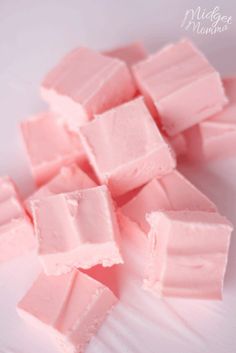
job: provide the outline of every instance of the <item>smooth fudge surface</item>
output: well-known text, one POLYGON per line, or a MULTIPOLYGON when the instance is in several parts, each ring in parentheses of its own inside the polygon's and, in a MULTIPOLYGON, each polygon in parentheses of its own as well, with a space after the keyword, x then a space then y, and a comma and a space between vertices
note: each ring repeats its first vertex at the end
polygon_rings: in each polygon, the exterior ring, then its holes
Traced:
POLYGON ((79 138, 74 134, 70 133, 56 121, 55 114, 50 112, 45 112, 22 122, 21 124, 21 128, 24 144, 25 144, 31 167, 32 173, 36 183, 39 186, 45 183, 58 173, 62 166, 76 162, 77 162, 83 165, 85 158, 84 153, 79 138))
POLYGON ((36 241, 33 230, 33 227, 30 220, 26 214, 23 206, 21 202, 20 197, 15 185, 12 180, 8 177, 2 177, 0 180, 0 264, 19 256, 23 255, 32 250, 36 248, 36 241))
POLYGON ((222 80, 223 82, 226 94, 229 100, 228 104, 224 107, 222 111, 212 116, 206 120, 186 131, 184 134, 187 146, 187 155, 190 160, 197 160, 201 161, 204 160, 219 159, 232 156, 236 154, 236 77, 230 77, 222 80))
POLYGON ((200 126, 201 135, 202 143, 202 155, 205 160, 216 159, 232 156, 236 156, 236 77, 223 78, 223 82, 226 94, 229 100, 228 104, 224 107, 222 111, 217 114, 213 115, 209 120, 203 122, 200 126))
POLYGON ((71 165, 62 167, 58 174, 47 183, 42 186, 31 195, 28 198, 25 203, 27 208, 28 212, 31 213, 30 203, 34 200, 40 199, 48 196, 55 195, 61 193, 70 192, 82 189, 91 188, 97 185, 76 163, 71 165))
POLYGON ((93 115, 101 113, 132 98, 136 92, 136 87, 130 72, 127 66, 123 61, 103 55, 90 49, 84 47, 80 47, 72 51, 68 54, 48 73, 43 82, 41 88, 41 92, 44 99, 49 103, 51 110, 59 113, 59 120, 67 125, 72 130, 77 130, 78 126, 92 119, 93 115))
POLYGON ((168 141, 173 149, 175 153, 177 158, 182 156, 186 155, 187 151, 187 144, 186 139, 183 133, 180 133, 172 137, 170 137, 169 136, 168 141))
POLYGON ((138 193, 125 204, 121 208, 122 213, 138 224, 146 233, 150 227, 146 219, 146 215, 151 212, 165 210, 174 211, 189 210, 215 212, 217 207, 199 190, 180 173, 176 170, 158 179, 155 178, 141 188, 138 193))
POLYGON ((219 73, 212 67, 204 56, 189 40, 185 39, 165 47, 161 50, 141 62, 134 65, 133 72, 139 89, 146 99, 147 104, 153 109, 154 106, 158 113, 159 122, 168 135, 173 136, 187 129, 219 111, 227 101, 221 81, 219 73))
POLYGON ((169 296, 216 300, 222 298, 223 281, 226 268, 230 238, 232 230, 232 226, 226 218, 214 212, 190 211, 164 211, 151 213, 147 217, 151 227, 148 237, 149 249, 144 287, 154 293, 160 296, 169 296))
POLYGON ((226 95, 228 98, 228 104, 224 107, 222 111, 210 117, 209 121, 223 123, 236 125, 236 76, 232 76, 232 77, 223 78, 222 80, 226 95))
POLYGON ((109 187, 113 196, 117 196, 123 194, 144 184, 154 177, 159 177, 170 172, 175 166, 175 159, 169 146, 163 138, 144 103, 143 98, 138 98, 121 105, 96 117, 96 119, 80 128, 81 141, 89 159, 101 183, 106 183, 109 187))
POLYGON ((47 333, 52 336, 61 352, 72 353, 83 353, 87 345, 91 339, 96 333, 117 301, 117 299, 111 291, 107 287, 81 272, 76 269, 69 273, 58 276, 48 276, 43 273, 38 277, 24 297, 18 305, 18 312, 28 323, 37 328, 44 328, 47 333))
MULTIPOLYGON (((236 152, 236 125, 234 126, 230 122, 229 124, 209 122, 208 121, 201 125, 200 124, 199 130, 195 130, 195 137, 199 132, 200 129, 200 135, 201 143, 198 156, 193 152, 197 159, 204 160, 219 159, 226 158, 231 156, 235 156, 236 152)), ((199 137, 196 137, 196 140, 199 141, 199 137)), ((191 145, 194 141, 192 139, 191 145)))
POLYGON ((123 46, 104 52, 105 55, 120 59, 124 61, 130 67, 131 67, 138 62, 147 58, 148 54, 147 50, 141 42, 134 42, 127 45, 123 46))
POLYGON ((31 204, 36 234, 39 242, 39 255, 46 273, 57 275, 67 272, 76 267, 86 269, 101 263, 105 267, 123 262, 119 247, 120 239, 119 229, 113 204, 110 194, 106 186, 99 186, 89 189, 83 189, 68 193, 64 193, 43 198, 44 199, 34 200, 31 204))

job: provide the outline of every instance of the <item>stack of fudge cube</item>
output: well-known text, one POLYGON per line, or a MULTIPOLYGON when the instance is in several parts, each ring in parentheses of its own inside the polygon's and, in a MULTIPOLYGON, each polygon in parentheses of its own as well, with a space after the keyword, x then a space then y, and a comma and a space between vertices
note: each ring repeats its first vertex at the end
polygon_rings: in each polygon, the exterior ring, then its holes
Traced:
POLYGON ((36 191, 25 200, 21 199, 13 182, 7 177, 0 179, 1 263, 35 248, 42 264, 42 272, 17 306, 19 314, 32 325, 45 327, 63 352, 77 353, 83 352, 91 338, 97 331, 118 300, 110 289, 84 272, 94 266, 109 267, 124 263, 121 248, 120 214, 129 225, 138 228, 146 236, 147 246, 146 271, 142 280, 144 289, 159 297, 173 297, 207 299, 221 299, 232 227, 229 221, 218 212, 216 205, 212 202, 177 170, 177 159, 184 156, 188 159, 208 160, 212 158, 234 155, 236 142, 236 78, 222 79, 206 58, 188 39, 167 46, 150 56, 140 43, 101 53, 81 46, 65 56, 46 76, 41 85, 41 96, 49 105, 48 111, 22 121, 21 130, 34 180, 37 186, 36 191))

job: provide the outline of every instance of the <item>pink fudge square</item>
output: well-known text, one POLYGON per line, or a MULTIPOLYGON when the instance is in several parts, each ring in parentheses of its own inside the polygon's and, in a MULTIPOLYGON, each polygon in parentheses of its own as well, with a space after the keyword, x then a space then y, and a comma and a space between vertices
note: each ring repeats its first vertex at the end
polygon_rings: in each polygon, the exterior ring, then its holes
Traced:
POLYGON ((47 197, 39 200, 31 202, 36 234, 39 242, 39 255, 46 273, 50 275, 58 275, 68 272, 74 267, 86 269, 101 263, 104 267, 116 264, 123 263, 119 248, 120 236, 116 217, 112 201, 108 190, 106 186, 100 186, 89 189, 84 189, 69 193, 65 193, 47 197))
POLYGON ((117 58, 125 62, 130 67, 142 60, 146 59, 148 55, 148 53, 146 49, 142 43, 138 42, 134 42, 129 44, 125 46, 119 47, 109 51, 104 52, 104 56, 105 55, 112 57, 117 58))
POLYGON ((12 180, 8 177, 0 178, 0 263, 3 263, 12 259, 19 256, 23 255, 28 252, 36 248, 36 239, 34 235, 32 224, 27 216, 23 207, 21 203, 19 195, 17 190, 12 180))
POLYGON ((165 212, 154 212, 147 217, 151 227, 148 237, 149 247, 149 252, 146 275, 144 282, 144 287, 148 290, 159 296, 170 296, 192 298, 217 300, 222 298, 223 282, 227 261, 230 238, 232 227, 230 223, 223 217, 216 213, 211 212, 193 211, 167 211, 165 212))
POLYGON ((107 184, 113 196, 117 196, 123 194, 144 184, 155 176, 161 176, 171 171, 175 166, 175 160, 168 145, 161 135, 144 103, 143 98, 138 98, 97 116, 95 120, 80 128, 81 141, 89 159, 101 183, 107 184))
POLYGON ((21 128, 23 139, 28 155, 30 162, 32 173, 36 183, 39 186, 45 183, 58 173, 62 166, 75 162, 79 162, 82 166, 86 159, 80 142, 77 136, 69 132, 57 122, 54 114, 50 112, 45 112, 22 122, 21 124, 21 128))
POLYGON ((99 114, 132 98, 136 92, 136 88, 128 68, 125 63, 120 60, 108 57, 87 48, 81 47, 74 50, 65 56, 52 71, 50 71, 44 80, 41 87, 42 97, 49 103, 51 110, 56 112, 61 116, 60 120, 73 130, 77 130, 78 126, 83 124, 92 118, 94 114, 99 114))
POLYGON ((144 96, 151 107, 155 107, 158 113, 161 124, 168 135, 173 136, 196 124, 222 109, 223 105, 227 102, 224 92, 219 74, 209 63, 202 53, 197 50, 189 40, 181 40, 180 42, 173 44, 167 46, 160 51, 134 66, 133 71, 139 89, 144 96))
POLYGON ((147 233, 150 227, 146 219, 147 214, 155 211, 168 210, 186 210, 216 212, 216 207, 208 198, 180 173, 176 169, 171 173, 166 175, 159 179, 154 179, 141 188, 141 189, 131 200, 121 207, 122 213, 136 223, 147 233))
POLYGON ((80 168, 75 164, 68 166, 62 167, 58 174, 47 183, 34 192, 31 196, 29 196, 25 203, 28 212, 31 213, 30 203, 34 200, 40 199, 45 197, 62 193, 75 191, 81 189, 91 188, 96 186, 96 183, 80 168))
POLYGON ((18 313, 24 320, 37 329, 45 330, 45 333, 52 337, 59 350, 64 353, 83 353, 92 337, 96 334, 110 312, 117 302, 117 298, 114 295, 107 287, 81 272, 76 269, 69 273, 59 276, 47 276, 41 273, 30 289, 18 305, 18 313))
POLYGON ((224 107, 222 111, 188 130, 184 134, 187 144, 187 155, 189 159, 198 161, 214 159, 219 159, 235 155, 236 153, 236 77, 223 79, 223 82, 226 94, 229 99, 228 104, 224 107))

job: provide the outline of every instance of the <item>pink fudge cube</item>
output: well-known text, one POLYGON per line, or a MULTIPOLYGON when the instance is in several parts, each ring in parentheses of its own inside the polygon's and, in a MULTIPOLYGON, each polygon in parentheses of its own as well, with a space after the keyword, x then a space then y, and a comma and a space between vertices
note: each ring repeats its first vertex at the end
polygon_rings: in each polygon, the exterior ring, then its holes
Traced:
POLYGON ((32 225, 29 219, 26 214, 24 209, 21 203, 18 192, 14 184, 11 179, 7 177, 2 177, 4 178, 0 178, 0 263, 2 263, 24 254, 36 248, 36 240, 34 234, 32 225))
POLYGON ((60 276, 47 276, 43 274, 40 275, 18 305, 18 313, 24 320, 36 328, 45 330, 46 333, 52 337, 60 352, 75 353, 83 353, 87 345, 91 339, 97 332, 116 303, 117 299, 114 295, 107 287, 81 272, 76 269, 71 272, 60 276))
POLYGON ((223 280, 226 268, 230 238, 232 227, 230 223, 223 217, 216 213, 211 212, 193 211, 167 211, 165 212, 154 212, 147 217, 151 227, 148 237, 149 247, 149 254, 147 262, 147 269, 144 283, 144 287, 148 290, 160 296, 171 296, 204 299, 222 299, 223 280))
POLYGON ((70 133, 56 121, 54 113, 46 112, 38 115, 21 123, 21 129, 23 138, 29 158, 33 176, 37 185, 39 186, 45 183, 58 173, 62 166, 75 162, 79 162, 82 166, 86 159, 80 142, 78 136, 70 133))
POLYGON ((148 54, 147 50, 146 49, 142 43, 138 42, 134 42, 122 47, 119 47, 109 51, 104 52, 103 54, 112 57, 117 58, 125 62, 130 67, 131 67, 138 62, 147 58, 148 54))
POLYGON ((144 103, 143 98, 138 98, 97 116, 95 120, 80 128, 81 141, 89 159, 101 183, 104 183, 108 185, 113 196, 117 196, 125 193, 147 182, 154 177, 159 177, 171 171, 175 166, 175 160, 168 145, 161 135, 144 103))
POLYGON ((36 234, 39 242, 39 255, 45 270, 46 274, 58 275, 68 272, 74 267, 86 269, 99 264, 106 266, 111 266, 115 264, 123 263, 119 247, 119 241, 120 235, 116 217, 113 205, 108 189, 104 185, 90 189, 85 189, 69 193, 59 194, 31 202, 36 234))
POLYGON ((236 77, 231 78, 223 79, 223 82, 226 94, 229 99, 229 103, 224 107, 222 111, 188 130, 184 134, 187 144, 187 155, 190 160, 203 160, 218 159, 236 155, 236 77))
POLYGON ((165 48, 134 66, 133 71, 139 89, 145 97, 147 102, 152 108, 155 107, 158 113, 161 124, 168 135, 173 136, 196 124, 222 109, 223 105, 227 102, 224 92, 219 74, 209 63, 202 53, 197 50, 189 40, 181 40, 180 42, 166 46, 165 48))
POLYGON ((61 122, 66 123, 70 129, 75 130, 80 126, 92 118, 94 114, 99 114, 130 99, 135 95, 136 89, 133 79, 126 64, 120 60, 108 57, 87 48, 81 47, 67 54, 58 64, 46 77, 43 82, 41 88, 42 97, 49 103, 51 109, 59 114, 61 118, 61 122))
POLYGON ((75 164, 68 166, 62 167, 58 174, 47 183, 33 193, 25 202, 28 212, 31 213, 30 203, 34 200, 40 199, 45 197, 62 193, 70 192, 82 189, 91 188, 96 186, 96 183, 84 172, 75 164))
POLYGON ((168 210, 186 210, 216 212, 216 207, 207 197, 176 170, 171 173, 166 175, 160 179, 154 179, 141 188, 141 189, 131 200, 121 207, 121 212, 132 220, 132 221, 136 223, 147 233, 150 227, 146 219, 147 214, 155 211, 168 210))

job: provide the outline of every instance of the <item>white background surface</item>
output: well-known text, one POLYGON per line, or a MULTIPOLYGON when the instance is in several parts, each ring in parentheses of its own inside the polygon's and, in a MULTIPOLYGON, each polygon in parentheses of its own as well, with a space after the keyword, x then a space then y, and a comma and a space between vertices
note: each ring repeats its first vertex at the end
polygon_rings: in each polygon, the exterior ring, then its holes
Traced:
MULTIPOLYGON (((20 120, 45 108, 38 95, 39 84, 44 74, 66 51, 80 44, 90 46, 96 49, 106 49, 135 40, 143 40, 149 50, 153 51, 167 42, 186 36, 192 37, 223 75, 236 73, 236 1, 172 1, 96 0, 92 1, 68 0, 0 0, 0 174, 9 174, 14 177, 24 193, 28 193, 33 187, 17 125, 20 120), (211 9, 215 6, 220 6, 222 14, 232 16, 233 22, 228 31, 212 36, 197 35, 179 28, 186 9, 199 5, 211 9)), ((122 290, 121 301, 89 346, 87 352, 96 353, 234 353, 236 348, 236 243, 234 233, 230 250, 229 264, 226 276, 224 298, 224 302, 209 302, 171 299, 163 302, 152 297, 140 289, 139 275, 133 276, 122 290)), ((25 292, 40 269, 36 256, 32 254, 25 258, 19 259, 0 267, 0 353, 51 353, 58 352, 48 338, 37 332, 18 319, 15 309, 15 305, 25 292)), ((224 214, 236 225, 236 160, 233 159, 204 166, 181 167, 185 174, 209 196, 216 202, 220 210, 224 214)), ((138 261, 142 268, 142 254, 137 252, 138 261)))

